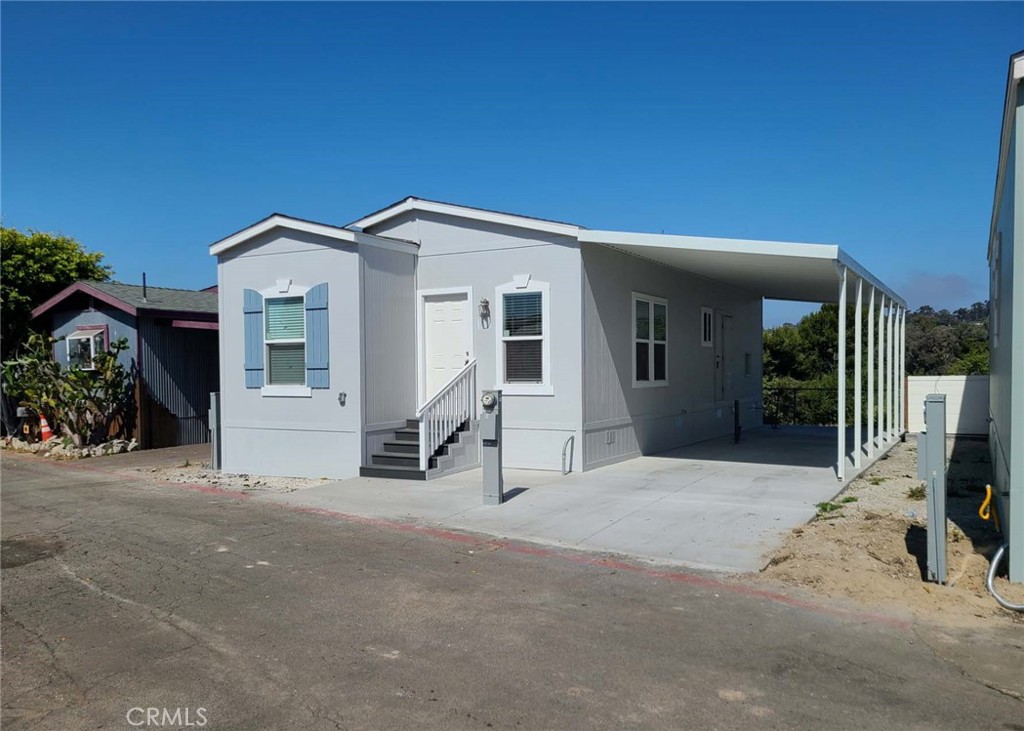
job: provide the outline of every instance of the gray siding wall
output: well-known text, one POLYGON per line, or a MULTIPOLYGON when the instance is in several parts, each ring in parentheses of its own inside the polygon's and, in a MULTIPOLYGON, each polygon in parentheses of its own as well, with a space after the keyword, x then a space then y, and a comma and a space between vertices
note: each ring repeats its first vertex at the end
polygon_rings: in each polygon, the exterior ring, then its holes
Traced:
POLYGON ((142 317, 140 324, 142 371, 148 394, 176 419, 176 443, 180 445, 209 442, 208 413, 211 392, 218 390, 218 332, 211 330, 172 328, 168 323, 142 317))
POLYGON ((602 246, 586 246, 583 250, 584 292, 584 420, 583 465, 585 470, 633 456, 657 452, 731 433, 733 428, 732 399, 742 400, 741 419, 745 428, 761 425, 761 412, 749 408, 760 402, 762 369, 762 299, 758 296, 602 246), (635 291, 668 301, 668 384, 662 387, 633 387, 632 295, 635 291), (714 308, 717 338, 722 314, 733 317, 732 387, 722 400, 716 395, 715 348, 700 346, 700 307, 714 308), (750 355, 751 374, 745 375, 745 353, 750 355))
POLYGON ((1011 580, 1024 583, 1024 254, 1024 189, 1017 185, 1024 176, 1024 147, 1019 143, 1024 134, 1024 84, 1017 89, 1017 106, 1012 126, 1002 194, 998 204, 997 230, 1002 236, 998 313, 991 314, 990 332, 998 327, 998 337, 991 340, 990 389, 990 444, 997 495, 997 509, 1003 524, 1004 535, 1011 536, 1009 562, 1011 580))
MULTIPOLYGON (((87 326, 108 327, 109 338, 111 342, 120 338, 127 338, 129 347, 120 355, 119 360, 125 367, 130 368, 136 356, 137 336, 134 316, 110 307, 97 307, 93 309, 56 311, 52 316, 52 333, 55 338, 63 338, 77 330, 87 326)), ((68 354, 66 340, 55 344, 55 357, 62 365, 68 365, 68 354)))
MULTIPOLYGON (((412 254, 365 246, 361 250, 362 288, 364 423, 368 436, 404 425, 406 419, 414 417, 416 410, 416 334, 415 295, 416 257, 412 254)), ((367 444, 367 453, 380 449, 379 439, 367 444)))
POLYGON ((478 359, 477 389, 493 388, 499 381, 497 350, 501 335, 501 324, 492 319, 485 327, 478 315, 479 299, 488 298, 493 316, 497 300, 496 288, 512 281, 516 275, 529 274, 532 280, 550 284, 550 366, 553 395, 506 395, 503 399, 504 465, 517 468, 560 469, 562 447, 568 436, 575 435, 577 446, 582 438, 582 385, 581 368, 582 346, 582 299, 579 244, 573 239, 509 226, 485 223, 441 215, 412 212, 395 218, 371 229, 375 233, 417 241, 421 244, 417 274, 418 290, 472 287, 469 310, 473 319, 473 355, 478 359))
POLYGON ((328 238, 277 228, 223 254, 218 261, 222 406, 224 413, 222 441, 224 471, 256 474, 343 478, 357 475, 361 460, 362 390, 360 372, 360 269, 357 248, 328 238), (243 289, 261 290, 287 277, 296 285, 310 287, 322 282, 329 283, 330 389, 313 389, 310 397, 274 397, 263 395, 260 389, 245 389, 244 374, 243 289), (346 406, 339 405, 339 391, 347 394, 346 406))

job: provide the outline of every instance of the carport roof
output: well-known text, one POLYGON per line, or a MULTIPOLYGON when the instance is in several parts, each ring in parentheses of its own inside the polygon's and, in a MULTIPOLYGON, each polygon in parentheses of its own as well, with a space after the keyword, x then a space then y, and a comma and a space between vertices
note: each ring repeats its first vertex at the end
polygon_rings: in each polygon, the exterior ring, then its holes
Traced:
POLYGON ((839 302, 839 267, 846 266, 854 276, 848 277, 848 292, 853 295, 857 276, 904 307, 904 300, 836 245, 747 240, 580 229, 578 235, 581 244, 599 244, 733 286, 770 299, 816 302, 839 302))

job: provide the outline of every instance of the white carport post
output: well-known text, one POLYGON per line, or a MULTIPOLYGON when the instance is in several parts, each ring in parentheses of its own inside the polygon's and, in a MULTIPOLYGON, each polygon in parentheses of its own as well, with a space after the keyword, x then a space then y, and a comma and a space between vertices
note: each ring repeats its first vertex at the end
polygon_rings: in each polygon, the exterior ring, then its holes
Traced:
POLYGON ((885 379, 885 310, 886 296, 883 292, 880 298, 878 317, 878 405, 878 446, 881 450, 885 437, 885 418, 886 402, 885 379))
POLYGON ((889 405, 887 421, 888 433, 888 441, 892 441, 895 434, 895 372, 895 364, 896 340, 895 327, 897 306, 891 300, 889 311, 888 341, 889 355, 887 366, 889 383, 888 397, 889 405))
POLYGON ((858 276, 857 280, 855 310, 855 319, 854 398, 854 430, 853 435, 854 457, 854 466, 857 471, 861 468, 863 447, 862 436, 862 406, 861 402, 862 392, 862 327, 863 279, 858 276))
POLYGON ((867 320, 868 325, 867 342, 867 423, 868 427, 867 442, 867 453, 869 459, 873 459, 875 454, 875 445, 874 441, 876 431, 874 385, 874 355, 875 289, 872 285, 870 293, 867 320))
POLYGON ((899 381, 900 387, 899 412, 900 416, 898 430, 898 435, 904 435, 906 427, 906 339, 906 309, 904 306, 901 311, 900 343, 899 366, 899 381))
POLYGON ((847 295, 847 267, 841 265, 839 273, 838 338, 838 374, 837 397, 838 414, 837 423, 837 478, 841 481, 845 479, 846 446, 846 405, 845 401, 846 381, 846 317, 847 295))

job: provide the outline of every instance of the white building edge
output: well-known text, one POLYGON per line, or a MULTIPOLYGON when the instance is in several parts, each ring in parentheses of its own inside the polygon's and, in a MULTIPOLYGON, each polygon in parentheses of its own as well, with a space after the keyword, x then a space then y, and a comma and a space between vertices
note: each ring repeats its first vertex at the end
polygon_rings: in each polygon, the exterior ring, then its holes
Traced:
POLYGON ((988 257, 990 272, 990 353, 989 442, 993 468, 997 510, 1004 538, 1008 545, 1009 575, 1011 581, 1024 583, 1024 254, 1024 186, 1020 185, 1024 175, 1024 50, 1010 57, 1000 141, 997 173, 988 244, 988 257))

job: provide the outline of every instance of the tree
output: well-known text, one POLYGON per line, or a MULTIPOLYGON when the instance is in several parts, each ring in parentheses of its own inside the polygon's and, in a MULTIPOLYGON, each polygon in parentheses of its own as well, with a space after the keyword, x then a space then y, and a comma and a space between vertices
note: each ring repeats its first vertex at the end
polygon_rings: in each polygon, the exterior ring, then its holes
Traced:
MULTIPOLYGON (((838 306, 826 303, 820 310, 806 316, 798 323, 764 330, 764 373, 765 415, 767 419, 794 420, 798 423, 820 424, 831 423, 836 419, 835 391, 837 383, 837 358, 838 306)), ((906 315, 906 362, 908 375, 982 375, 988 373, 988 302, 979 302, 952 312, 924 306, 906 315)), ((853 320, 855 315, 852 306, 847 313, 847 356, 848 390, 853 388, 852 377, 855 352, 853 320)), ((867 334, 865 326, 862 348, 863 378, 866 384, 867 334)), ((852 402, 848 394, 848 419, 852 413, 852 402)))
POLYGON ((13 356, 28 336, 31 310, 64 288, 78 280, 107 281, 113 273, 111 267, 103 263, 103 253, 89 252, 73 237, 30 230, 26 234, 13 228, 0 227, 0 324, 0 359, 5 360, 13 356))

